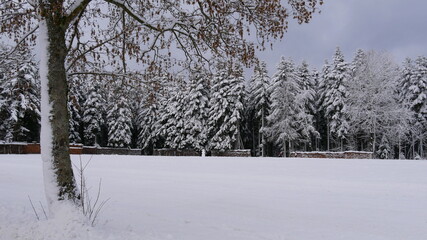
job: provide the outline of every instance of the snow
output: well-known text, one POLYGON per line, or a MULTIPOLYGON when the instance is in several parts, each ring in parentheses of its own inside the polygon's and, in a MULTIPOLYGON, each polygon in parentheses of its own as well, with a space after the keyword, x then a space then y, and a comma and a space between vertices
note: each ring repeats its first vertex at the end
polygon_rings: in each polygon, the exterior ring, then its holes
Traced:
POLYGON ((69 15, 77 9, 83 2, 83 0, 78 0, 74 1, 74 2, 66 12, 67 15, 69 15))
MULTIPOLYGON (((95 188, 102 177, 101 199, 111 198, 100 214, 98 224, 92 228, 70 208, 54 209, 55 215, 46 220, 40 210, 39 201, 44 203, 41 155, 0 155, 0 240, 27 239, 132 239, 161 239, 210 240, 223 239, 244 240, 261 239, 282 240, 286 239, 347 240, 396 240, 400 239, 427 240, 427 161, 318 159, 178 157, 82 155, 81 160, 85 162, 92 158, 86 173, 88 186, 95 188), (37 222, 27 196, 30 196, 42 220, 37 222)), ((73 155, 73 162, 78 164, 79 156, 73 155)))
POLYGON ((53 146, 52 145, 53 138, 52 127, 50 122, 52 110, 52 105, 49 99, 48 74, 49 54, 48 50, 49 42, 47 30, 46 20, 41 20, 39 23, 39 32, 37 42, 37 47, 39 50, 38 56, 40 60, 39 69, 41 88, 41 129, 40 134, 41 156, 42 160, 43 160, 45 192, 48 203, 50 205, 52 204, 58 195, 59 189, 57 185, 52 164, 53 160, 52 151, 53 146))

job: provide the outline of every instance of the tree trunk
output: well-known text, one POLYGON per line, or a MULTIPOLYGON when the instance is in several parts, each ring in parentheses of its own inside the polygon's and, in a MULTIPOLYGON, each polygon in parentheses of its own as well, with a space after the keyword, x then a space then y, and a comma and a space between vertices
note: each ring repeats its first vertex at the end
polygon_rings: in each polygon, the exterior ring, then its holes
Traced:
POLYGON ((255 131, 255 124, 253 124, 252 127, 252 141, 253 147, 252 145, 253 151, 255 156, 259 156, 258 155, 257 151, 258 149, 256 145, 257 141, 255 131))
POLYGON ((415 146, 416 142, 414 134, 412 134, 412 159, 415 159, 416 154, 414 153, 416 153, 415 146))
POLYGON ((65 38, 66 27, 62 19, 54 14, 55 10, 50 10, 46 7, 44 16, 45 20, 41 21, 40 44, 42 45, 41 52, 40 74, 42 89, 41 93, 42 97, 41 106, 42 111, 41 122, 41 149, 44 166, 45 189, 47 198, 49 204, 62 200, 76 200, 77 196, 76 185, 69 153, 69 119, 67 105, 68 87, 65 68, 66 49, 65 38))
POLYGON ((258 127, 257 140, 258 138, 257 151, 260 153, 256 155, 258 156, 262 156, 262 148, 261 143, 262 145, 261 139, 262 139, 260 131, 261 131, 261 126, 258 127))
POLYGON ((327 150, 329 153, 330 149, 330 131, 329 122, 329 118, 327 121, 327 150))
POLYGON ((398 159, 400 159, 401 151, 401 141, 400 136, 400 132, 399 130, 398 139, 398 159))
POLYGON ((283 142, 283 156, 282 157, 286 158, 286 141, 284 137, 283 142))
POLYGON ((240 130, 240 122, 238 122, 237 125, 237 132, 236 141, 234 149, 243 149, 243 141, 241 137, 240 130))
POLYGON ((376 154, 376 119, 374 116, 373 129, 373 146, 372 153, 373 151, 372 157, 375 158, 376 154))
POLYGON ((265 124, 265 117, 264 106, 262 109, 262 133, 261 131, 262 137, 262 144, 261 142, 262 146, 261 150, 262 152, 262 157, 265 157, 265 136, 264 132, 265 124))
POLYGON ((374 159, 376 155, 376 150, 375 152, 376 148, 376 134, 374 131, 373 138, 373 149, 372 150, 373 154, 372 155, 374 159))

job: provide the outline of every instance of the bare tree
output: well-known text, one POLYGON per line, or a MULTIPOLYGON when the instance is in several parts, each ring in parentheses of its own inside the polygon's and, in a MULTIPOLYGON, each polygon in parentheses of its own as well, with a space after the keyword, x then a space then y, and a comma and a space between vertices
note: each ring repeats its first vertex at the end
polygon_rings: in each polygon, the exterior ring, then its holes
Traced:
POLYGON ((349 95, 347 99, 347 103, 349 107, 350 125, 354 135, 359 135, 357 140, 362 141, 364 137, 366 142, 370 142, 374 158, 378 148, 378 141, 385 137, 385 140, 400 147, 400 140, 409 126, 410 113, 403 105, 398 102, 398 97, 396 91, 396 87, 398 79, 398 66, 387 53, 370 51, 359 59, 359 63, 355 69, 352 81, 349 82, 349 95))
POLYGON ((17 44, 29 44, 38 38, 40 43, 37 49, 41 52, 42 110, 42 157, 45 167, 45 185, 49 204, 61 200, 75 201, 78 196, 69 154, 67 99, 67 77, 76 74, 106 74, 99 71, 81 71, 86 68, 102 70, 102 65, 111 64, 115 70, 115 75, 126 74, 126 66, 125 57, 147 65, 180 63, 172 58, 170 48, 183 50, 187 61, 209 61, 208 56, 226 56, 237 59, 247 64, 255 62, 255 50, 265 48, 269 40, 282 38, 288 26, 287 18, 292 17, 300 23, 307 23, 324 0, 203 0, 181 0, 175 1, 161 0, 4 0, 0 4, 0 32, 15 40, 17 44), (251 34, 256 36, 256 41, 252 42, 247 39, 251 34))

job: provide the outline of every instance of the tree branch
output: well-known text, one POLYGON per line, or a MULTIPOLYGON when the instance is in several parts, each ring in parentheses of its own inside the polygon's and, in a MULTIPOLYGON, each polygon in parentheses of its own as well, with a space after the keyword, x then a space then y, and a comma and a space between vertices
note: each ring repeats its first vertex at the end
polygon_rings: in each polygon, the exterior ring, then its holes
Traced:
POLYGON ((70 77, 80 75, 92 75, 103 76, 120 77, 128 77, 131 75, 127 74, 121 74, 110 72, 76 72, 74 73, 69 73, 68 76, 70 77))
POLYGON ((119 0, 104 0, 104 1, 112 4, 122 9, 123 10, 130 16, 135 20, 144 26, 152 30, 157 31, 163 32, 163 30, 148 23, 140 16, 132 10, 126 6, 124 2, 119 0))
POLYGON ((68 14, 65 19, 65 21, 67 25, 69 24, 85 10, 88 5, 91 1, 92 0, 77 0, 72 6, 70 10, 69 8, 68 14))
POLYGON ((100 47, 101 47, 105 44, 109 42, 114 40, 115 39, 120 37, 120 34, 113 37, 99 43, 89 48, 79 55, 73 59, 73 60, 70 65, 66 68, 66 72, 68 72, 77 62, 80 59, 85 55, 100 47))
POLYGON ((10 52, 5 55, 8 56, 9 56, 13 54, 25 40, 35 32, 39 27, 39 25, 36 26, 36 27, 31 30, 23 37, 19 40, 15 46, 10 52))

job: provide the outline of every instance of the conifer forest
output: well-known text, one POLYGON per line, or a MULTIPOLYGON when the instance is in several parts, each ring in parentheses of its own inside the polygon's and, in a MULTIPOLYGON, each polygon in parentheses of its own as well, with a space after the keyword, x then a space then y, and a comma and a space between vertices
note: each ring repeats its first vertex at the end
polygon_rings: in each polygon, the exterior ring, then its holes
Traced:
MULTIPOLYGON (((257 63, 251 75, 245 78, 243 66, 232 61, 218 61, 208 70, 198 65, 178 74, 171 74, 165 69, 159 68, 147 74, 135 75, 131 78, 124 78, 119 75, 88 74, 70 76, 68 100, 70 142, 83 144, 87 146, 103 146, 127 148, 141 148, 144 154, 152 154, 154 148, 209 150, 251 149, 253 156, 282 156, 292 151, 343 151, 352 150, 373 152, 377 158, 408 158, 413 159, 425 157, 427 121, 427 57, 421 56, 415 59, 407 59, 399 65, 395 63, 390 55, 384 52, 357 50, 353 56, 344 57, 338 47, 321 69, 314 69, 308 62, 296 63, 291 59, 284 57, 276 64, 275 72, 269 73, 264 62, 257 63)), ((40 84, 38 75, 38 64, 30 50, 23 48, 0 62, 0 138, 6 142, 39 142, 40 122, 40 84)), ((2 45, 0 54, 5 55, 10 49, 2 45)))

